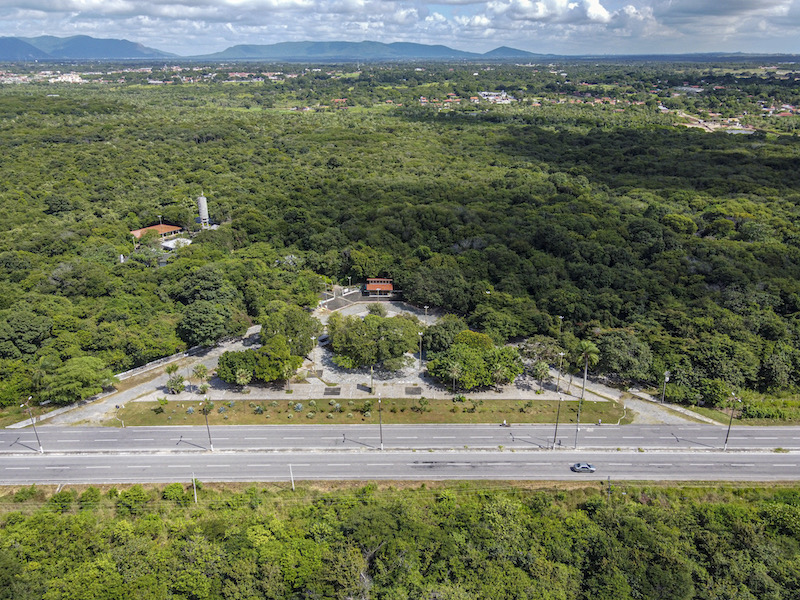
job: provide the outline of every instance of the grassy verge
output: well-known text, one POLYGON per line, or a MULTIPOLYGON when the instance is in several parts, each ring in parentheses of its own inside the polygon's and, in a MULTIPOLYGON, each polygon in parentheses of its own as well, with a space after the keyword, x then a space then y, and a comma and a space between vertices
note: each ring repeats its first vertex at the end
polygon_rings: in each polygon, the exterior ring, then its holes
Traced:
MULTIPOLYGON (((555 423, 558 401, 497 400, 454 402, 450 400, 431 400, 423 398, 387 398, 382 400, 380 414, 377 400, 350 400, 338 398, 334 400, 276 400, 215 402, 209 417, 209 424, 218 425, 311 424, 377 424, 380 417, 385 424, 493 423, 555 423)), ((118 417, 128 426, 182 425, 200 425, 206 423, 201 412, 202 401, 161 403, 155 402, 131 402, 118 411, 118 417)), ((584 401, 581 410, 581 422, 594 423, 601 419, 606 423, 630 423, 629 417, 623 418, 622 406, 613 402, 596 402, 584 401)), ((559 422, 574 423, 577 416, 578 400, 562 401, 559 422)), ((119 420, 109 419, 104 423, 109 426, 119 426, 119 420)))

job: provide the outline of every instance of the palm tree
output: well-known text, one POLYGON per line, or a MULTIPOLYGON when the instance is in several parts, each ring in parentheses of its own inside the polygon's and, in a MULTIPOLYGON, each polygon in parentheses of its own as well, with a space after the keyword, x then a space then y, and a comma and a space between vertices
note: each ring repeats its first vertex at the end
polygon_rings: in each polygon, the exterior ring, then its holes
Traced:
POLYGON ((456 391, 456 380, 462 375, 463 369, 461 364, 457 361, 453 361, 448 365, 447 370, 448 375, 452 377, 452 381, 453 393, 457 392, 456 391))
POLYGON ((599 360, 599 350, 595 344, 589 340, 583 340, 579 342, 577 350, 579 355, 584 361, 584 370, 582 391, 578 407, 575 446, 576 448, 579 428, 582 403, 585 395, 586 382, 588 373, 588 367, 591 362, 592 367, 597 364, 599 360))
POLYGON ((194 377, 200 381, 200 387, 197 391, 205 385, 206 380, 208 377, 209 372, 207 366, 201 363, 194 367, 192 374, 194 377))

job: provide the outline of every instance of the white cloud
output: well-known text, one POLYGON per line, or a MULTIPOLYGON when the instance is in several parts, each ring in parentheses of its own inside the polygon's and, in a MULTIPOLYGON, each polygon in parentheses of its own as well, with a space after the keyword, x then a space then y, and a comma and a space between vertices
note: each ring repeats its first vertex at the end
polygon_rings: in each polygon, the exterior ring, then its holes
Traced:
POLYGON ((283 41, 320 40, 349 40, 404 41, 446 45, 464 50, 485 51, 503 45, 534 51, 566 54, 709 51, 713 50, 800 53, 800 0, 329 0, 0 0, 0 36, 74 35, 79 34, 130 39, 156 48, 187 55, 217 51, 236 44, 268 44, 283 41))

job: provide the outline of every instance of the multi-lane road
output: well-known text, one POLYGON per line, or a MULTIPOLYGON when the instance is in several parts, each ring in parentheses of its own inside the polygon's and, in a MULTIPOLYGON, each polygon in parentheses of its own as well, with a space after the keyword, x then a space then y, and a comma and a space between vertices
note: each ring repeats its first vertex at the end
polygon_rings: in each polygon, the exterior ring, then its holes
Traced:
POLYGON ((553 425, 516 425, 509 427, 482 425, 377 426, 292 426, 211 427, 210 432, 204 427, 94 428, 38 427, 38 442, 33 430, 0 430, 0 483, 145 482, 186 480, 194 476, 207 481, 286 481, 294 479, 582 479, 745 480, 756 481, 800 479, 800 429, 784 427, 733 427, 725 447, 727 427, 699 425, 625 426, 581 426, 575 450, 575 426, 560 426, 553 451, 554 429, 553 425), (567 467, 575 461, 593 461, 599 470, 593 475, 575 475, 567 467), (39 454, 39 441, 45 453, 39 454))

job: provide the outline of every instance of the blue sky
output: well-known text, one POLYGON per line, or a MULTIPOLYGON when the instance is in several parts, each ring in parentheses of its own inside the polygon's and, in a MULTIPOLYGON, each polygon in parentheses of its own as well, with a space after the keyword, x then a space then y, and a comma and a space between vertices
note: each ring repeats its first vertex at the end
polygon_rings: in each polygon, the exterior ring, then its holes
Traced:
POLYGON ((462 50, 484 52, 503 45, 534 52, 562 54, 616 54, 732 51, 774 53, 800 53, 800 0, 495 0, 488 1, 457 0, 419 1, 371 0, 0 0, 0 36, 32 37, 45 34, 63 37, 82 34, 105 38, 122 38, 181 55, 212 53, 237 44, 268 44, 286 41, 398 41, 445 45, 462 50))

